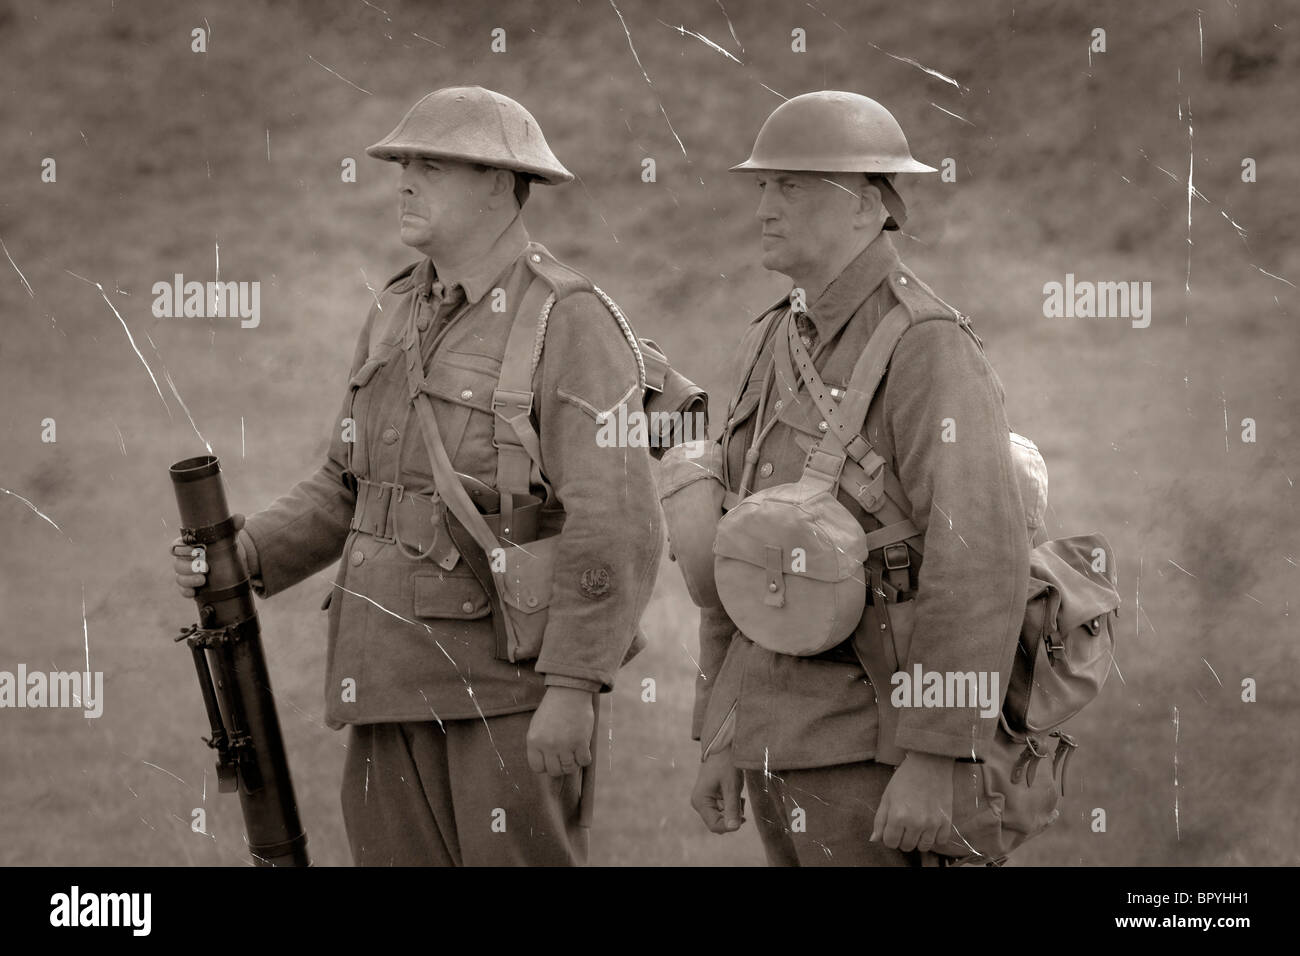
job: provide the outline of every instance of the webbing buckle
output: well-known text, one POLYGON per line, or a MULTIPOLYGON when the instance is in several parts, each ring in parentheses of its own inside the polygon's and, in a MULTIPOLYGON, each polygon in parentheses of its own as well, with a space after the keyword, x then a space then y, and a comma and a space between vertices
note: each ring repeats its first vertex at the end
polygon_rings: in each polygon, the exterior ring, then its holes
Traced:
POLYGON ((901 570, 910 566, 910 554, 905 542, 897 542, 892 544, 884 546, 882 550, 885 568, 889 570, 901 570))
MULTIPOLYGON (((531 414, 533 408, 534 396, 533 391, 521 391, 509 389, 496 388, 493 392, 491 406, 494 414, 498 408, 509 407, 514 407, 524 414, 531 414)), ((501 416, 508 420, 507 416, 501 416)))

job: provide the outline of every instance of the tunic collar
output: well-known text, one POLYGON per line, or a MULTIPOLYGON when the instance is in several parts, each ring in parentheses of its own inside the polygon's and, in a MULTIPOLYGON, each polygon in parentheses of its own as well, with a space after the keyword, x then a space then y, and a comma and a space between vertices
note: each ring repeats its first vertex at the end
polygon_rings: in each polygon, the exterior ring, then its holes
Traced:
POLYGON ((891 273, 901 268, 902 264, 888 234, 882 231, 828 286, 815 302, 808 308, 807 313, 816 328, 820 342, 829 342, 891 273))
POLYGON ((428 296, 435 281, 441 281, 447 291, 458 285, 462 288, 469 303, 476 304, 506 271, 523 255, 530 239, 521 217, 518 213, 497 239, 487 253, 475 261, 468 263, 454 274, 438 275, 431 260, 427 257, 421 261, 412 275, 413 285, 423 296, 428 296))

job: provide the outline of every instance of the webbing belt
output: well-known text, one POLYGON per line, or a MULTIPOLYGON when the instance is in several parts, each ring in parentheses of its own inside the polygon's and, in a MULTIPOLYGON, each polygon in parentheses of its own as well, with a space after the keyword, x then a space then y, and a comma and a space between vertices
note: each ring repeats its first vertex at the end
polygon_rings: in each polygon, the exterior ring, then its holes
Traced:
POLYGON ((389 482, 374 482, 358 477, 356 505, 350 529, 370 535, 385 543, 397 544, 406 555, 415 559, 430 558, 446 571, 454 568, 460 555, 458 550, 445 531, 444 517, 446 509, 438 496, 409 493, 402 485, 389 482))

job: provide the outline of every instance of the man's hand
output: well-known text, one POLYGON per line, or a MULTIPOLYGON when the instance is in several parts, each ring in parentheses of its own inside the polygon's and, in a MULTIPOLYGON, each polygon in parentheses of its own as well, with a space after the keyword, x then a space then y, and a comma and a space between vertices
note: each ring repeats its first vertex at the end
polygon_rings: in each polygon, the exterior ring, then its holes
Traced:
POLYGON ((918 850, 926 852, 951 838, 951 826, 953 795, 953 758, 910 751, 893 775, 885 790, 875 817, 870 841, 882 840, 884 846, 904 851, 918 850))
POLYGON ((556 686, 546 688, 542 701, 532 718, 526 738, 528 763, 533 772, 548 774, 553 777, 576 773, 581 768, 592 764, 591 741, 595 718, 592 693, 580 689, 556 686))
POLYGON ((738 830, 743 823, 742 772, 734 767, 731 747, 710 755, 701 765, 690 803, 712 833, 724 834, 738 830))
MULTIPOLYGON (((195 597, 197 588, 203 587, 206 582, 206 564, 200 564, 198 556, 192 554, 199 546, 187 544, 179 537, 172 542, 171 551, 174 558, 174 567, 177 583, 183 596, 190 598, 195 597), (205 567, 203 571, 195 570, 196 566, 205 567)), ((242 566, 247 570, 247 558, 242 542, 236 537, 237 556, 242 566)), ((235 513, 232 517, 236 534, 244 525, 244 515, 235 513)))

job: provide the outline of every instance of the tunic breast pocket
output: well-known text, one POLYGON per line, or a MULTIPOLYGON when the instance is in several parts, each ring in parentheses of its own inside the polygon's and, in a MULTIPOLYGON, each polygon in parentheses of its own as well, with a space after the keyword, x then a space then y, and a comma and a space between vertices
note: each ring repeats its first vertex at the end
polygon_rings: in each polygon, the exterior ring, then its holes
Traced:
MULTIPOLYGON (((493 393, 498 383, 498 372, 458 364, 446 359, 435 360, 426 379, 426 388, 433 398, 439 429, 448 455, 457 471, 494 484, 496 472, 496 451, 493 445, 494 432, 493 393)), ((425 475, 432 474, 428 454, 422 443, 413 442, 411 457, 404 456, 403 469, 425 475)))
POLYGON ((366 447, 366 436, 372 429, 372 410, 375 404, 373 383, 378 373, 388 362, 387 357, 368 359, 349 380, 348 413, 346 418, 340 425, 343 431, 343 438, 348 446, 349 471, 361 477, 368 477, 372 470, 366 447))

